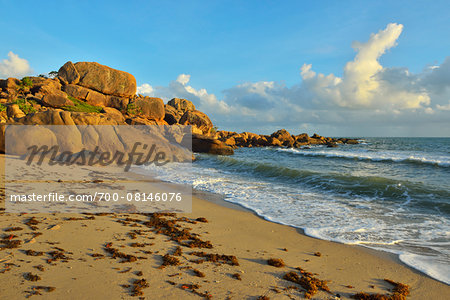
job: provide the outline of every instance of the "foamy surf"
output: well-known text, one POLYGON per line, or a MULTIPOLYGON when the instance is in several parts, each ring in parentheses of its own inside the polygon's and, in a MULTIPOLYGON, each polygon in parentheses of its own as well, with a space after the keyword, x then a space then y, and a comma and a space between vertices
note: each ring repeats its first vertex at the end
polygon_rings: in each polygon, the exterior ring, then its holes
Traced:
MULTIPOLYGON (((369 159, 336 159, 336 154, 363 155, 379 158, 387 151, 400 152, 395 147, 396 139, 390 140, 389 149, 376 150, 380 141, 375 139, 367 139, 366 144, 340 150, 317 147, 313 149, 296 151, 319 151, 319 156, 296 155, 291 149, 238 149, 233 157, 198 155, 192 167, 188 168, 180 164, 174 164, 163 169, 147 168, 148 172, 162 180, 191 185, 196 189, 224 195, 226 201, 235 203, 252 210, 267 220, 300 228, 309 236, 349 244, 355 244, 399 254, 404 263, 438 280, 448 283, 448 268, 450 264, 450 175, 447 169, 428 163, 400 164, 390 159, 383 163, 369 159)), ((436 159, 450 152, 449 142, 438 140, 442 144, 429 146, 419 141, 413 141, 410 146, 423 157, 436 159)), ((401 150, 407 152, 404 139, 401 150)), ((444 157, 441 162, 450 160, 444 157)))
POLYGON ((433 157, 428 157, 417 155, 411 155, 403 153, 388 152, 384 153, 372 154, 368 154, 367 152, 347 151, 333 151, 323 150, 322 151, 323 147, 316 149, 313 148, 305 150, 292 148, 277 148, 276 151, 286 152, 290 152, 295 154, 307 156, 321 156, 329 158, 355 159, 360 160, 369 160, 375 162, 384 162, 382 161, 413 163, 425 164, 429 164, 438 166, 443 167, 450 167, 450 159, 443 156, 433 157))

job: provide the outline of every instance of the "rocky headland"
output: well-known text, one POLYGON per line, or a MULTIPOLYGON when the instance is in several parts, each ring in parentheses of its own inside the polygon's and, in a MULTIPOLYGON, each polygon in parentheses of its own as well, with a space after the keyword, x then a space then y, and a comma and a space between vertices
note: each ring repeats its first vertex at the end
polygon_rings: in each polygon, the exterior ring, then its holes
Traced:
POLYGON ((227 131, 217 131, 209 117, 204 113, 196 109, 195 105, 189 100, 176 98, 172 99, 165 104, 160 98, 137 95, 136 80, 134 76, 126 72, 114 69, 95 62, 81 62, 73 63, 69 61, 62 66, 52 79, 45 76, 17 78, 0 79, 0 124, 49 125, 192 125, 192 148, 193 152, 199 152, 223 155, 230 155, 234 153, 233 149, 240 147, 291 147, 298 148, 310 145, 326 145, 330 147, 336 147, 340 144, 357 144, 357 140, 342 138, 338 139, 326 137, 315 134, 311 136, 305 133, 294 135, 283 129, 277 131, 270 135, 263 135, 247 132, 240 133, 227 131))

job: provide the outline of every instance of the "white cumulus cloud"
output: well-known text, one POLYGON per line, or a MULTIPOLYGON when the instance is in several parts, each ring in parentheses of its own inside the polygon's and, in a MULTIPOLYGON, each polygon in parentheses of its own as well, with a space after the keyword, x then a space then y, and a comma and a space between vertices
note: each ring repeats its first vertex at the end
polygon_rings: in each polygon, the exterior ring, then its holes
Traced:
POLYGON ((430 98, 424 89, 417 85, 416 78, 406 70, 386 69, 379 63, 379 59, 386 51, 395 46, 398 39, 403 29, 403 25, 391 23, 385 29, 373 34, 366 43, 354 42, 353 47, 357 52, 353 61, 348 62, 345 66, 342 78, 332 75, 316 74, 310 65, 305 64, 301 69, 301 74, 305 88, 312 92, 315 101, 327 105, 335 105, 352 109, 367 108, 382 108, 395 110, 400 109, 411 109, 420 108, 430 104, 430 98))
POLYGON ((450 56, 439 65, 429 66, 419 73, 413 74, 405 67, 383 67, 379 61, 380 57, 395 46, 403 30, 403 25, 392 23, 373 35, 365 43, 355 42, 352 45, 356 52, 354 59, 346 63, 341 76, 314 72, 311 64, 305 63, 300 69, 300 82, 289 87, 282 83, 271 81, 247 82, 224 89, 220 99, 203 88, 198 89, 189 85, 191 75, 181 74, 167 86, 153 87, 147 84, 148 90, 152 95, 166 99, 177 97, 191 100, 198 109, 208 114, 221 129, 230 130, 244 130, 268 133, 283 127, 296 132, 307 129, 330 135, 425 135, 431 130, 440 135, 450 135, 450 56))
POLYGON ((137 87, 137 93, 140 94, 148 96, 153 96, 154 89, 153 88, 150 84, 146 83, 142 84, 142 85, 137 87))
POLYGON ((0 77, 4 78, 11 77, 15 77, 20 78, 24 76, 29 75, 33 72, 27 60, 19 57, 18 55, 10 51, 7 59, 3 59, 0 63, 0 77))

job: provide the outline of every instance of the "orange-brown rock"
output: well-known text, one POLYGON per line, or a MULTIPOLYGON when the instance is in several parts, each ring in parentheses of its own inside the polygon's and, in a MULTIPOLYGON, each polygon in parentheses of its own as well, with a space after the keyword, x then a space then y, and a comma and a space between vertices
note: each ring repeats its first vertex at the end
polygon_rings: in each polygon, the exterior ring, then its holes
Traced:
POLYGON ((168 102, 167 104, 171 106, 177 110, 182 111, 183 113, 187 111, 191 111, 195 110, 195 106, 191 101, 184 99, 178 98, 174 98, 169 101, 168 102))
POLYGON ((40 77, 30 77, 33 84, 33 85, 30 90, 31 93, 36 94, 38 93, 42 95, 56 94, 60 92, 61 92, 61 84, 59 80, 40 77))
POLYGON ((189 139, 192 139, 192 151, 199 153, 206 153, 220 155, 230 155, 234 154, 234 150, 228 145, 221 141, 217 139, 210 138, 202 135, 196 134, 192 134, 192 136, 187 135, 186 134, 181 143, 183 145, 189 144, 189 139))
POLYGON ((296 136, 295 137, 295 142, 303 143, 307 143, 308 142, 310 138, 307 133, 304 133, 300 134, 296 136))
POLYGON ((183 115, 179 121, 179 124, 184 125, 192 125, 198 128, 202 133, 206 135, 210 133, 213 126, 212 122, 211 121, 207 115, 202 112, 196 110, 194 111, 186 111, 183 115))
POLYGON ((293 146, 295 141, 289 132, 284 129, 281 129, 271 135, 271 137, 275 138, 280 141, 282 145, 287 147, 291 147, 293 146))
POLYGON ((173 106, 169 105, 165 104, 167 105, 164 105, 165 111, 165 115, 164 120, 170 125, 177 124, 180 119, 182 115, 182 112, 175 109, 173 106))
POLYGON ((226 144, 232 147, 236 146, 236 143, 235 138, 231 137, 229 138, 228 138, 223 142, 226 144))
POLYGON ((41 103, 46 106, 56 108, 60 108, 66 106, 73 106, 74 104, 72 101, 67 98, 67 95, 60 91, 57 93, 44 95, 42 99, 41 98, 41 103))
POLYGON ((0 88, 4 90, 5 92, 10 93, 14 93, 18 90, 19 84, 20 86, 21 81, 15 78, 8 78, 5 80, 0 80, 0 88))
POLYGON ((282 143, 276 138, 271 136, 268 138, 268 142, 270 146, 280 147, 283 146, 282 143))
POLYGON ((77 70, 74 65, 71 61, 67 61, 58 71, 58 78, 65 84, 76 84, 80 81, 80 76, 77 70))
POLYGON ((112 95, 122 97, 133 97, 136 93, 136 80, 133 75, 126 72, 114 69, 95 62, 78 62, 73 65, 81 78, 77 84, 102 93, 108 95, 112 95))
POLYGON ((110 106, 109 107, 115 108, 121 111, 126 111, 127 108, 129 103, 129 98, 114 96, 106 96, 106 106, 110 106))
POLYGON ((64 90, 68 95, 78 99, 86 101, 88 104, 96 106, 101 106, 103 107, 108 106, 108 97, 96 91, 81 86, 70 84, 68 84, 64 86, 64 90))
POLYGON ((21 110, 17 104, 12 104, 8 106, 6 111, 9 118, 21 118, 25 116, 24 112, 21 110))
POLYGON ((128 109, 129 114, 137 115, 146 118, 160 121, 164 119, 165 113, 164 107, 164 103, 162 99, 153 97, 138 97, 131 100, 129 104, 128 109))
POLYGON ((102 109, 104 110, 106 116, 116 121, 120 124, 126 123, 125 122, 125 118, 122 113, 118 110, 114 108, 110 107, 106 107, 102 109))

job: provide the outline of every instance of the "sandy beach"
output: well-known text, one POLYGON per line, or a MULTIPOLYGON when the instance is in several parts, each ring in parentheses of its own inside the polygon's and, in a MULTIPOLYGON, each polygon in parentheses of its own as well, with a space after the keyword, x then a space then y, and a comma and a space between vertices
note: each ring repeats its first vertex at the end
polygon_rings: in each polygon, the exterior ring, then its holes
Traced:
MULTIPOLYGON (((1 241, 0 250, 0 299, 21 299, 25 297, 48 299, 149 299, 211 298, 216 299, 300 299, 305 297, 305 289, 300 285, 282 278, 290 272, 326 282, 330 292, 320 291, 312 295, 312 299, 346 299, 357 292, 391 294, 393 286, 383 279, 388 279, 411 286, 408 299, 446 299, 450 294, 450 287, 401 264, 394 255, 363 248, 314 239, 303 235, 300 230, 266 221, 240 207, 223 201, 219 195, 194 191, 192 213, 175 215, 129 214, 118 213, 114 214, 17 214, 1 213, 0 218, 1 241), (281 259, 285 264, 281 267, 268 265, 268 259, 281 259)), ((116 179, 132 175, 108 173, 112 185, 116 179)))

